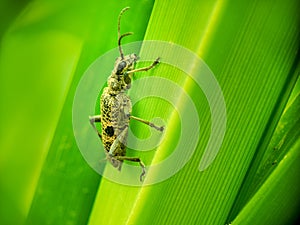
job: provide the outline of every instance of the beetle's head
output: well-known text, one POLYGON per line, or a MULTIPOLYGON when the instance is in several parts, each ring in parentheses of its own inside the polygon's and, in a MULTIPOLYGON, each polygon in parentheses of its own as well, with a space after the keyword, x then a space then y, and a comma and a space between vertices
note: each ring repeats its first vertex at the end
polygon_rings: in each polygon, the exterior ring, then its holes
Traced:
POLYGON ((116 59, 115 66, 115 71, 114 71, 116 75, 123 75, 128 71, 133 70, 136 62, 138 59, 137 55, 135 54, 129 54, 131 55, 127 55, 122 58, 123 57, 119 57, 116 59))
POLYGON ((120 91, 129 89, 131 84, 131 78, 130 74, 127 74, 127 72, 133 70, 136 62, 138 58, 136 54, 131 54, 123 57, 123 59, 120 57, 117 58, 115 62, 115 66, 111 76, 108 79, 108 85, 113 92, 118 92, 120 91))

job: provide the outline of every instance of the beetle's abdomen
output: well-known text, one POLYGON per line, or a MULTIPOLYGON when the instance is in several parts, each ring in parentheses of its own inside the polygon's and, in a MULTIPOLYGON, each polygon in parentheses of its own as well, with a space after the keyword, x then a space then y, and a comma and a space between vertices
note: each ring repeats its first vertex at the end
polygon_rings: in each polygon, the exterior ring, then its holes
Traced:
POLYGON ((118 136, 121 142, 118 146, 118 148, 114 151, 114 155, 125 155, 126 151, 127 130, 129 125, 130 116, 132 107, 131 102, 128 96, 123 92, 122 92, 117 95, 111 95, 108 88, 105 88, 103 94, 101 95, 100 106, 101 113, 102 135, 102 139, 105 150, 109 153, 111 146, 118 136))

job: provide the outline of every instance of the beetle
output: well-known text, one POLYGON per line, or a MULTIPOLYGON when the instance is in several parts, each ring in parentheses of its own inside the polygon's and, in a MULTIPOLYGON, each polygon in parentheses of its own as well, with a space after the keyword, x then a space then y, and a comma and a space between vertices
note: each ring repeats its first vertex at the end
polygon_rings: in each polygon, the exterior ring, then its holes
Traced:
POLYGON ((89 121, 93 128, 97 133, 103 144, 106 155, 106 159, 116 168, 121 172, 122 165, 125 160, 139 163, 142 169, 140 177, 141 182, 146 173, 145 166, 141 159, 138 157, 130 157, 126 156, 126 148, 129 124, 130 120, 133 119, 148 125, 162 132, 165 128, 162 126, 158 126, 146 120, 131 115, 132 109, 132 104, 130 98, 125 92, 130 88, 132 79, 134 72, 147 71, 156 66, 159 62, 159 57, 149 66, 135 69, 135 65, 138 59, 137 55, 135 54, 124 55, 121 44, 121 40, 126 36, 134 34, 132 32, 128 32, 121 35, 120 30, 120 21, 123 13, 129 9, 129 7, 122 9, 118 18, 118 45, 120 56, 116 59, 113 71, 112 72, 107 81, 107 87, 105 87, 100 98, 100 115, 90 116, 89 121), (101 123, 101 132, 97 129, 95 123, 101 123))

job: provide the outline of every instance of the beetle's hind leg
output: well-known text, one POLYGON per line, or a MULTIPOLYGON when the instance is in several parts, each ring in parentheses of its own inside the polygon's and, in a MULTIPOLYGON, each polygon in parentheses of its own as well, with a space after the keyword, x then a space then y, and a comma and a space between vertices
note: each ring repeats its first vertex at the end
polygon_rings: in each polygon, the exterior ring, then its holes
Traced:
POLYGON ((140 181, 142 182, 144 177, 146 173, 145 166, 143 162, 142 162, 140 158, 136 157, 119 156, 115 156, 115 159, 123 161, 125 160, 134 162, 138 162, 140 165, 142 169, 142 172, 140 176, 140 181))
POLYGON ((100 115, 97 115, 93 116, 89 116, 89 120, 92 126, 98 135, 101 140, 102 140, 102 136, 100 132, 98 130, 95 125, 96 122, 100 122, 101 124, 101 117, 100 115))

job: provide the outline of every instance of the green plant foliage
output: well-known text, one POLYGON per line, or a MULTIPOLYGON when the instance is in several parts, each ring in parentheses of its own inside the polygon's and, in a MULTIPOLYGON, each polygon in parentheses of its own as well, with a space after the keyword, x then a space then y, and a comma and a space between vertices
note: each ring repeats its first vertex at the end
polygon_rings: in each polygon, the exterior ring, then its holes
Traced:
POLYGON ((300 169, 299 158, 300 160, 300 138, 299 140, 300 132, 299 128, 300 122, 299 116, 300 98, 300 93, 298 89, 298 96, 294 99, 290 99, 289 103, 283 115, 278 124, 267 151, 260 169, 259 169, 253 182, 254 184, 261 183, 253 195, 253 196, 231 224, 292 224, 298 216, 300 204, 298 200, 300 195, 300 190, 299 186, 300 182, 298 178, 300 169))
MULTIPOLYGON (((217 0, 207 1, 192 0, 182 1, 146 0, 142 1, 56 0, 36 0, 16 6, 4 1, 3 6, 8 9, 3 15, 7 20, 1 22, 0 89, 1 114, 0 121, 0 223, 5 225, 66 224, 206 224, 293 224, 299 212, 299 136, 300 83, 299 78, 299 4, 297 0, 258 1, 217 0), (80 153, 74 137, 72 122, 72 106, 77 85, 87 68, 100 56, 117 46, 117 20, 120 10, 127 6, 131 8, 122 19, 121 32, 133 31, 134 35, 124 38, 123 44, 145 40, 158 40, 183 46, 202 58, 212 71, 222 90, 226 106, 226 133, 217 157, 208 168, 200 172, 199 165, 211 135, 212 118, 208 101, 203 90, 186 74, 163 62, 153 70, 137 74, 132 85, 141 77, 151 76, 165 78, 178 84, 191 98, 197 107, 200 126, 199 142, 192 157, 184 167, 172 177, 154 185, 135 187, 117 184, 100 176, 89 166, 80 153)), ((170 156, 180 140, 181 125, 178 114, 172 105, 162 100, 148 97, 133 106, 133 115, 149 120, 160 115, 167 123, 161 146, 148 152, 139 152, 128 148, 128 155, 140 156, 147 166, 160 162, 170 156)), ((147 138, 151 131, 144 125, 131 120, 130 124, 134 134, 141 138, 147 138)), ((161 52, 168 53, 169 49, 142 49, 137 55, 152 55, 161 52)), ((178 95, 177 108, 184 109, 186 102, 178 95)), ((149 169, 146 179, 152 179, 159 175, 149 169)), ((189 76, 197 76, 192 62, 189 76)), ((179 61, 183 61, 182 55, 173 55, 179 61)), ((221 118, 216 118, 216 123, 221 127, 221 118)), ((139 68, 148 63, 137 63, 139 68)), ((110 76, 99 71, 99 76, 110 76)))

